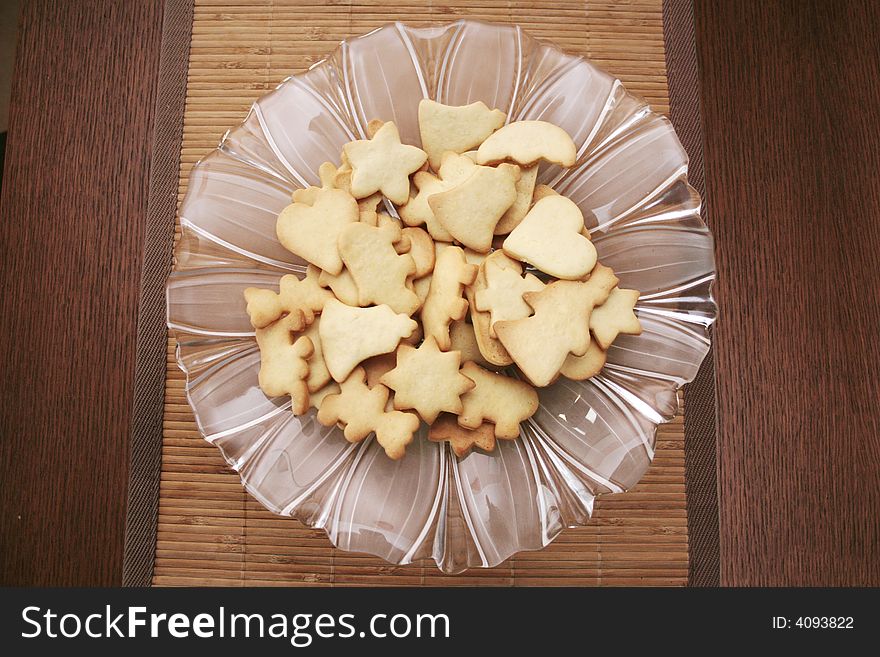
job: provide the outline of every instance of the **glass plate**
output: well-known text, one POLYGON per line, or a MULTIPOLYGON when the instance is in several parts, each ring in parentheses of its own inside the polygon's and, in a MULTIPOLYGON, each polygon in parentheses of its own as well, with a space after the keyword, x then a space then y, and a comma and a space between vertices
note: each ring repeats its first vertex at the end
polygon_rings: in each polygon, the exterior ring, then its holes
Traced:
POLYGON ((693 379, 709 347, 708 329, 717 312, 710 288, 715 275, 712 236, 700 217, 700 197, 687 181, 688 158, 669 121, 592 63, 527 35, 519 28, 463 20, 440 27, 418 28, 396 23, 342 43, 332 55, 258 100, 242 123, 227 133, 218 147, 194 167, 180 212, 182 237, 176 249, 176 267, 167 285, 168 325, 178 340, 177 359, 187 378, 187 395, 203 437, 218 447, 250 493, 271 511, 323 529, 340 549, 370 553, 398 565, 429 556, 445 572, 495 566, 518 551, 543 548, 566 527, 588 522, 596 495, 624 491, 636 484, 652 460, 657 425, 672 418, 677 409, 676 389, 693 379), (637 311, 644 330, 640 336, 619 336, 600 375, 581 383, 563 379, 540 391, 541 406, 514 441, 499 441, 495 453, 455 457, 447 445, 428 442, 424 425, 401 461, 391 461, 373 439, 350 445, 339 430, 318 425, 313 411, 298 418, 289 413, 289 399, 268 399, 258 388, 259 355, 241 292, 248 286, 273 287, 282 274, 304 275, 306 263, 282 248, 275 235, 276 218, 297 188, 318 183, 317 170, 322 161, 338 162, 343 143, 365 136, 367 122, 373 118, 396 121, 403 141, 420 145, 416 107, 423 96, 456 106, 480 100, 507 113, 508 120, 543 119, 565 128, 578 146, 578 163, 570 171, 543 165, 539 178, 576 202, 584 212, 601 262, 613 268, 623 287, 641 290, 637 311))

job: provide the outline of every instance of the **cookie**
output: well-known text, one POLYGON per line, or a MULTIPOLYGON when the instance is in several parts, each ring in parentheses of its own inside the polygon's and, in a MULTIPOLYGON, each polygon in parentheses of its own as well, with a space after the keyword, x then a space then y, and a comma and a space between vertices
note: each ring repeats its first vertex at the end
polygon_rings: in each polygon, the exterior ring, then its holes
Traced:
MULTIPOLYGON (((435 263, 439 257, 442 251, 447 248, 455 245, 450 242, 440 241, 434 240, 435 259, 435 263)), ((465 252, 466 258, 467 260, 467 252, 471 250, 468 249, 463 249, 465 252)))
POLYGON ((394 405, 397 410, 413 409, 429 424, 434 422, 441 411, 460 413, 462 409, 461 395, 474 387, 474 383, 460 372, 460 352, 442 352, 433 337, 429 335, 418 348, 402 344, 397 351, 397 364, 395 368, 381 377, 379 382, 395 391, 394 405))
POLYGON ((276 320, 285 314, 300 312, 304 315, 306 324, 310 324, 314 319, 314 314, 320 312, 327 300, 332 299, 334 295, 319 285, 320 270, 311 265, 307 269, 306 276, 301 280, 294 275, 285 275, 280 280, 278 294, 269 289, 249 288, 244 289, 244 296, 247 303, 247 312, 254 328, 263 328, 276 320))
POLYGON ((448 350, 451 345, 449 333, 449 326, 452 321, 464 319, 469 304, 463 297, 464 287, 472 284, 477 274, 477 267, 466 262, 463 250, 458 247, 447 247, 441 251, 436 261, 431 278, 430 288, 420 314, 426 337, 432 337, 443 351, 448 350))
POLYGON ((480 272, 485 275, 485 270, 489 263, 496 265, 501 268, 514 270, 520 276, 523 272, 523 267, 521 262, 509 256, 501 250, 496 250, 489 254, 483 256, 483 260, 480 264, 480 272))
POLYGON ((337 249, 338 238, 344 227, 359 220, 359 210, 356 200, 346 191, 332 187, 328 182, 321 188, 311 187, 294 193, 294 202, 281 211, 276 224, 276 233, 282 245, 296 255, 332 274, 338 274, 342 268, 342 262, 337 249))
POLYGON ((503 250, 507 255, 531 264, 541 271, 560 279, 579 280, 588 274, 596 265, 597 253, 593 243, 581 234, 584 225, 582 213, 576 204, 566 197, 553 194, 538 201, 522 221, 503 242, 503 250))
POLYGON ((550 196, 558 196, 559 194, 551 187, 545 184, 540 184, 535 186, 532 197, 532 202, 533 204, 545 197, 550 196))
POLYGON ((396 125, 392 122, 387 122, 368 140, 358 140, 347 144, 342 148, 351 167, 351 195, 357 198, 363 198, 379 192, 396 204, 405 204, 409 198, 410 181, 409 175, 419 170, 427 159, 426 153, 419 148, 401 143, 396 125))
POLYGON ((484 269, 484 274, 486 281, 486 288, 476 292, 475 299, 477 310, 490 313, 489 335, 493 338, 497 337, 493 328, 494 322, 519 319, 530 316, 532 309, 523 299, 523 293, 541 291, 545 286, 543 282, 531 273, 527 273, 524 279, 517 270, 509 267, 502 266, 498 261, 493 259, 486 262, 484 269))
POLYGON ((474 429, 468 429, 459 425, 456 416, 443 412, 429 428, 428 435, 429 440, 435 442, 448 442, 453 452, 460 458, 466 456, 475 446, 488 452, 495 449, 495 434, 494 427, 487 422, 474 429))
POLYGON ((490 336, 489 331, 491 321, 490 314, 476 310, 475 301, 475 292, 484 287, 485 283, 480 280, 479 273, 474 286, 468 287, 465 292, 470 308, 470 315, 476 341, 481 354, 490 363, 498 367, 504 367, 512 364, 513 360, 500 341, 490 336))
POLYGON ((359 214, 359 222, 368 225, 374 227, 378 226, 379 220, 378 213, 372 210, 361 210, 359 214))
MULTIPOLYGON (((400 222, 386 213, 370 209, 360 209, 359 222, 374 227, 385 225, 393 225, 401 228, 400 222)), ((409 249, 409 242, 407 240, 396 243, 395 246, 404 251, 409 249)))
POLYGON ((339 384, 334 381, 330 381, 329 383, 317 391, 310 393, 310 408, 320 409, 324 399, 330 395, 339 394, 340 390, 339 384))
POLYGON ((323 287, 329 287, 337 299, 350 306, 359 306, 359 295, 357 286, 349 271, 344 268, 339 274, 335 275, 330 274, 326 271, 322 271, 319 276, 319 284, 323 287))
POLYGON ((440 224, 434 216, 426 200, 433 194, 447 190, 451 186, 436 175, 426 172, 417 172, 413 178, 413 185, 416 191, 415 195, 411 196, 407 202, 398 208, 398 213, 405 224, 412 227, 424 225, 433 239, 443 241, 451 241, 452 237, 440 224))
POLYGON ((472 362, 466 362, 461 369, 462 373, 474 382, 475 386, 461 397, 462 409, 457 422, 462 426, 474 430, 479 428, 486 420, 494 423, 494 433, 496 438, 514 439, 519 435, 520 423, 534 414, 539 406, 538 396, 534 388, 523 381, 485 370, 472 362))
POLYGON ((407 277, 415 272, 415 262, 409 254, 399 255, 393 245, 402 238, 401 229, 395 223, 374 227, 359 222, 347 226, 339 237, 339 252, 347 270, 351 275, 358 289, 358 305, 386 304, 396 313, 411 314, 421 305, 417 295, 405 285, 407 277))
POLYGON ((404 457, 406 446, 410 443, 419 427, 419 418, 413 414, 395 410, 385 411, 390 392, 386 386, 380 385, 370 388, 365 381, 365 373, 363 368, 357 367, 340 385, 340 393, 325 396, 317 415, 318 421, 325 426, 331 426, 341 422, 344 426, 343 434, 349 442, 359 442, 365 439, 371 432, 375 432, 377 440, 384 449, 389 458, 396 460, 404 457))
MULTIPOLYGON (((536 186, 533 193, 532 202, 533 205, 538 201, 548 196, 559 196, 559 194, 548 185, 541 184, 536 186)), ((581 231, 581 235, 588 239, 591 239, 591 235, 585 224, 581 231)), ((586 217, 585 222, 586 224, 586 217)))
POLYGON ((408 344, 412 346, 416 346, 420 344, 423 338, 423 331, 421 326, 417 321, 417 326, 411 335, 401 340, 401 344, 408 344))
POLYGON ((486 259, 489 254, 485 253, 481 253, 465 247, 463 250, 465 255, 465 260, 469 263, 479 267, 486 259))
POLYGON ((267 397, 275 397, 287 395, 291 397, 291 410, 296 416, 305 413, 309 407, 309 391, 306 381, 309 374, 309 366, 306 360, 313 354, 314 346, 308 337, 293 338, 294 326, 298 326, 296 314, 290 314, 267 326, 256 330, 256 339, 260 350, 261 362, 258 378, 259 387, 267 397))
POLYGON ((442 155, 439 173, 443 180, 452 184, 453 186, 465 180, 476 168, 476 151, 471 151, 459 154, 451 152, 447 152, 442 155))
POLYGON ((379 119, 372 119, 368 121, 366 128, 366 135, 368 139, 373 139, 373 138, 383 126, 385 122, 379 119))
MULTIPOLYGON (((497 338, 493 338, 488 334, 491 321, 489 313, 477 311, 475 305, 475 288, 469 286, 465 293, 469 303, 471 321, 479 350, 486 360, 497 367, 504 367, 512 364, 513 360, 505 348, 497 338)), ((478 281, 476 290, 481 284, 478 281)))
MULTIPOLYGON (((405 226, 400 222, 401 221, 385 212, 377 212, 377 226, 393 226, 401 229, 405 226)), ((402 245, 406 252, 410 249, 409 240, 406 236, 402 236, 399 242, 398 241, 395 246, 402 245)))
POLYGON ((419 324, 404 314, 396 314, 387 304, 368 308, 359 308, 348 306, 336 300, 330 300, 323 309, 319 331, 324 360, 333 379, 341 383, 361 361, 373 356, 394 351, 402 339, 407 338, 417 329, 419 324))
POLYGON ((313 393, 325 387, 332 379, 323 357, 322 347, 319 335, 320 316, 317 316, 307 329, 296 334, 295 339, 303 336, 308 338, 311 342, 313 347, 313 352, 307 360, 309 371, 306 381, 309 392, 313 393))
POLYGON ((376 193, 361 199, 357 201, 360 213, 362 214, 369 212, 377 213, 383 198, 379 192, 376 193))
POLYGON ((568 354, 585 355, 590 343, 589 319, 594 307, 602 304, 617 283, 617 278, 609 268, 598 265, 587 282, 559 280, 552 283, 539 292, 526 293, 523 298, 535 311, 534 315, 523 319, 497 322, 494 326, 497 336, 517 365, 533 384, 540 387, 549 385, 557 376, 568 354))
POLYGON ((501 367, 512 364, 513 360, 500 341, 490 335, 491 317, 489 313, 478 310, 476 304, 476 294, 487 288, 485 273, 485 262, 492 261, 504 267, 513 269, 519 275, 523 274, 521 263, 509 257, 501 251, 495 251, 484 257, 484 261, 479 267, 474 283, 466 288, 466 296, 469 303, 470 315, 477 343, 481 353, 486 360, 496 366, 501 367))
POLYGON ((490 250, 496 225, 517 198, 516 184, 520 176, 519 168, 509 164, 502 164, 497 167, 476 166, 473 171, 465 180, 446 191, 430 195, 427 200, 433 214, 445 230, 456 240, 465 246, 478 252, 485 253, 490 250))
POLYGON ((515 201, 501 217, 494 230, 494 235, 501 235, 509 233, 521 222, 528 212, 532 204, 538 169, 537 165, 521 168, 520 177, 515 186, 516 194, 515 201))
POLYGON ((360 366, 365 372, 367 385, 371 388, 380 384, 381 377, 395 368, 397 361, 397 356, 396 351, 378 355, 365 360, 360 366))
MULTIPOLYGON (((366 360, 360 366, 365 370, 367 385, 372 388, 380 384, 380 380, 382 376, 396 367, 396 352, 389 352, 391 353, 378 355, 366 360)), ((386 411, 394 410, 393 401, 393 395, 389 395, 389 397, 385 407, 386 411)), ((412 342, 408 340, 407 343, 415 346, 412 342)))
MULTIPOLYGON (((333 178, 333 187, 343 190, 350 194, 351 192, 351 181, 352 169, 343 150, 341 157, 341 165, 337 168, 333 178)), ((372 208, 368 203, 366 206, 360 206, 362 210, 372 208)), ((377 193, 364 198, 370 198, 382 195, 377 193)))
POLYGON ((402 235, 409 240, 409 247, 408 252, 415 262, 415 270, 411 277, 415 279, 421 278, 429 274, 433 271, 435 260, 435 255, 434 242, 431 237, 425 230, 415 227, 407 227, 402 229, 402 235))
POLYGON ((572 138, 561 128, 545 121, 518 121, 510 123, 492 134, 478 148, 476 160, 478 164, 494 164, 505 161, 511 161, 523 166, 531 166, 541 159, 565 167, 573 167, 577 156, 577 150, 572 138))
POLYGON ((318 174, 322 189, 323 188, 330 187, 334 187, 335 177, 341 167, 345 167, 350 169, 347 162, 343 156, 341 166, 339 167, 328 161, 323 162, 318 168, 318 174))
POLYGON ((449 190, 465 180, 473 171, 476 165, 469 157, 451 152, 444 154, 437 176, 427 172, 417 172, 413 177, 413 185, 418 192, 397 210, 403 222, 409 226, 419 226, 424 224, 434 240, 445 242, 452 242, 453 236, 438 222, 427 200, 433 195, 449 190))
POLYGON ((317 198, 317 193, 322 189, 319 187, 314 187, 310 186, 310 187, 294 190, 291 195, 291 201, 294 203, 304 203, 311 206, 317 198))
MULTIPOLYGON (((585 354, 581 356, 576 356, 569 353, 560 369, 560 374, 572 380, 586 380, 598 374, 605 365, 607 353, 601 349, 594 339, 591 339, 590 344, 585 354)), ((595 308, 594 312, 599 309, 595 308)))
POLYGON ((450 323, 449 332, 451 344, 450 351, 460 351, 462 362, 473 361, 482 367, 489 369, 497 369, 498 366, 486 360, 480 350, 474 330, 473 325, 465 320, 461 320, 450 323))
POLYGON ((422 146, 428 155, 428 161, 433 169, 437 170, 441 163, 441 156, 447 151, 462 153, 478 146, 490 135, 504 124, 507 115, 496 109, 491 110, 482 102, 478 101, 465 106, 448 106, 429 99, 424 99, 419 102, 418 115, 422 146))
POLYGON ((639 290, 623 289, 615 287, 611 292, 605 302, 594 309, 590 317, 590 328, 597 343, 602 349, 607 350, 620 333, 638 335, 643 331, 641 325, 633 310, 640 295, 639 290))
POLYGON ((376 216, 376 220, 372 225, 376 227, 389 226, 393 227, 397 230, 401 230, 401 236, 393 245, 396 252, 400 255, 406 254, 410 251, 411 247, 410 239, 407 235, 402 233, 403 226, 399 220, 384 212, 379 212, 376 216))
POLYGON ((431 273, 415 280, 410 280, 410 284, 420 301, 420 308, 422 307, 429 293, 431 282, 433 277, 431 273))
POLYGON ((335 179, 337 171, 337 167, 330 162, 324 162, 319 166, 318 173, 321 184, 321 187, 311 186, 295 190, 291 194, 292 201, 304 203, 311 205, 315 202, 320 191, 324 188, 337 188, 335 184, 335 179))

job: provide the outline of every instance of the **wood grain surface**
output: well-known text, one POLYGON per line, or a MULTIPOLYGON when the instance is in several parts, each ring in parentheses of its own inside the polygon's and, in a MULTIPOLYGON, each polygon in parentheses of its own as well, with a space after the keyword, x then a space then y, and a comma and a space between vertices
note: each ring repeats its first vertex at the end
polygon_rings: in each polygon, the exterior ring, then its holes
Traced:
MULTIPOLYGON (((880 584, 880 456, 878 419, 878 273, 876 252, 880 245, 880 192, 878 188, 880 69, 878 4, 871 2, 718 2, 696 2, 710 220, 717 239, 721 316, 715 341, 719 407, 722 557, 723 584, 880 584)), ((143 2, 33 0, 24 6, 0 215, 0 277, 5 295, 0 352, 0 480, 5 498, 0 518, 0 584, 119 584, 122 555, 127 446, 141 231, 161 7, 143 2)))
POLYGON ((880 427, 877 408, 880 401, 880 258, 880 186, 877 175, 880 165, 880 4, 872 0, 853 2, 696 2, 696 23, 702 79, 706 182, 710 219, 717 243, 719 318, 715 335, 718 408, 722 585, 880 585, 880 427))
POLYGON ((141 249, 162 7, 162 2, 37 0, 23 4, 0 215, 0 276, 4 297, 0 323, 0 482, 4 498, 0 510, 0 583, 16 585, 112 585, 120 582, 127 479, 129 418, 141 249))

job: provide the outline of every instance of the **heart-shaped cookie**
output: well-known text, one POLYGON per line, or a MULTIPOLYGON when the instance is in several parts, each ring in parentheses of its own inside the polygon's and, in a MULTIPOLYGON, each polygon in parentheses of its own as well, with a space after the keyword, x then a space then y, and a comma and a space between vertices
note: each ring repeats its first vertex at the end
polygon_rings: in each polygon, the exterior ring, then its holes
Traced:
POLYGON ((503 242, 503 251, 512 257, 531 264, 541 271, 560 279, 579 280, 588 274, 596 264, 597 252, 592 242, 583 235, 584 221, 582 213, 576 204, 566 197, 555 195, 540 199, 521 222, 503 242))
POLYGON ((286 249, 335 276, 341 272, 343 264, 337 248, 338 237, 347 225, 358 221, 359 211, 357 203, 353 197, 345 191, 331 187, 325 179, 323 188, 311 187, 295 192, 293 198, 294 202, 283 210, 277 219, 276 232, 280 242, 286 249))

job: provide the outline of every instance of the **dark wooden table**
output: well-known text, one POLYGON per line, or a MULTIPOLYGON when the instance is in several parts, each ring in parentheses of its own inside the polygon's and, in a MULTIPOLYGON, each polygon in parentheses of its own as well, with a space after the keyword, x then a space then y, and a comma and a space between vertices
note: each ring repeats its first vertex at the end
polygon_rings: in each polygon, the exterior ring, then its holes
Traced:
MULTIPOLYGON (((708 217, 716 236, 721 316, 716 332, 722 584, 880 585, 880 345, 880 129, 880 4, 870 0, 851 2, 697 2, 696 13, 705 142, 708 217)), ((161 2, 33 0, 23 8, 0 217, 0 276, 4 297, 0 354, 0 482, 4 495, 0 521, 0 584, 111 585, 120 583, 137 298, 161 22, 161 2)))

